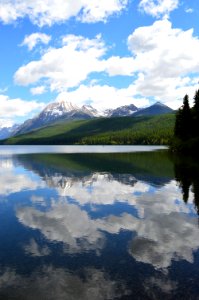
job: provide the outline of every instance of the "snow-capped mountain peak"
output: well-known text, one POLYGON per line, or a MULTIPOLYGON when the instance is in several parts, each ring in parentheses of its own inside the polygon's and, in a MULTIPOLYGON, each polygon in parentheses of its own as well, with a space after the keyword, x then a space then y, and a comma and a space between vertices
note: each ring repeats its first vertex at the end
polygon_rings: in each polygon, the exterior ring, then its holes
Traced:
POLYGON ((65 114, 66 113, 77 110, 81 109, 76 105, 75 105, 70 102, 68 102, 63 100, 61 101, 55 102, 48 104, 44 110, 41 112, 44 113, 52 115, 60 115, 60 116, 65 114))
POLYGON ((97 116, 97 110, 90 106, 85 106, 81 108, 74 104, 70 102, 64 101, 66 100, 60 100, 62 101, 57 101, 49 104, 34 118, 26 121, 20 126, 16 134, 22 134, 53 123, 56 122, 64 120, 71 120, 88 119, 93 118, 97 116))
POLYGON ((127 105, 119 107, 115 109, 109 109, 105 111, 105 115, 108 117, 115 117, 130 116, 138 110, 138 108, 133 104, 129 104, 131 105, 127 105))
MULTIPOLYGON (((158 102, 148 107, 143 109, 139 109, 133 104, 122 106, 115 109, 108 109, 104 111, 99 111, 90 105, 84 105, 80 107, 72 103, 65 100, 60 99, 59 101, 53 102, 49 104, 36 116, 32 119, 28 119, 11 133, 13 135, 23 134, 42 127, 47 126, 56 122, 67 121, 80 120, 84 120, 93 118, 98 117, 113 117, 136 116, 140 116, 162 114, 172 112, 173 110, 162 103, 158 102)), ((3 130, 2 135, 3 137, 7 134, 8 130, 3 130)))
POLYGON ((89 114, 94 117, 98 117, 101 116, 100 112, 96 109, 94 108, 90 105, 83 105, 81 109, 85 112, 89 114))

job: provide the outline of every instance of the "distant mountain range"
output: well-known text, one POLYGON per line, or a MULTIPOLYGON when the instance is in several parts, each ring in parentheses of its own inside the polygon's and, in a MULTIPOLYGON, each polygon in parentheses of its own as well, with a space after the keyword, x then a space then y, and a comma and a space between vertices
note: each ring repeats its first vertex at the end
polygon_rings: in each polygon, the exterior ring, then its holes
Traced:
POLYGON ((0 140, 9 138, 9 137, 13 135, 14 132, 16 132, 19 126, 20 125, 16 125, 16 124, 10 127, 4 127, 0 128, 0 140))
POLYGON ((139 109, 133 104, 119 107, 115 109, 110 109, 100 112, 96 109, 89 105, 85 105, 81 107, 66 101, 62 99, 62 101, 50 103, 35 117, 31 119, 26 120, 23 124, 19 125, 14 125, 13 127, 5 128, 0 128, 0 139, 5 139, 14 136, 30 132, 39 128, 43 127, 48 126, 56 122, 64 121, 83 120, 91 119, 101 117, 111 118, 115 117, 134 116, 149 116, 169 113, 173 112, 173 110, 160 102, 156 102, 156 103, 146 108, 139 109))

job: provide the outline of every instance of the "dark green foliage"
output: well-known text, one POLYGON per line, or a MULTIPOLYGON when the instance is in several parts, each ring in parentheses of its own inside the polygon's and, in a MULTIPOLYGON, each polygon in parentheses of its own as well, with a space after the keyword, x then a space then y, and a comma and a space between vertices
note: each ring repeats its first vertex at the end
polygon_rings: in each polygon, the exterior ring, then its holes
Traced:
MULTIPOLYGON (((87 154, 83 153, 74 154, 33 154, 17 155, 17 161, 22 162, 26 169, 33 170, 42 177, 45 173, 45 170, 48 169, 48 174, 50 177, 50 172, 58 174, 63 174, 63 176, 68 176, 68 174, 79 177, 88 175, 91 172, 111 173, 115 176, 120 176, 121 174, 134 174, 137 179, 146 181, 154 185, 161 185, 169 182, 174 176, 174 168, 168 152, 163 150, 164 151, 126 153, 91 153, 87 154)), ((126 176, 122 179, 128 180, 126 176)))
POLYGON ((1 143, 8 144, 25 144, 23 145, 32 144, 66 145, 73 144, 106 144, 112 145, 116 144, 121 145, 125 144, 130 145, 140 144, 145 145, 168 145, 173 137, 173 133, 175 117, 175 114, 164 115, 145 117, 129 117, 107 118, 100 118, 92 120, 76 121, 69 123, 60 123, 26 134, 14 137, 4 141, 1 143))
POLYGON ((189 100, 188 95, 185 95, 184 99, 183 100, 183 105, 178 111, 176 115, 176 119, 174 131, 175 136, 180 139, 185 140, 189 138, 191 134, 191 122, 192 124, 191 112, 189 104, 189 100))
POLYGON ((197 153, 199 149, 199 132, 198 128, 199 124, 199 90, 197 90, 194 97, 194 105, 192 109, 190 109, 189 104, 189 100, 188 95, 185 95, 184 99, 183 100, 183 105, 178 111, 176 115, 175 125, 174 130, 174 138, 171 144, 171 149, 178 152, 197 153))
POLYGON ((192 112, 193 118, 193 133, 194 137, 197 137, 198 136, 199 120, 199 90, 197 90, 194 97, 194 104, 192 112))
POLYGON ((199 113, 199 90, 197 90, 194 96, 194 104, 193 109, 198 115, 199 113))
POLYGON ((189 196, 190 191, 192 191, 194 195, 194 199, 193 200, 197 213, 199 214, 199 163, 198 159, 190 157, 178 155, 179 156, 173 156, 173 158, 175 174, 176 181, 178 182, 180 187, 181 187, 183 196, 183 200, 187 203, 190 201, 189 196))

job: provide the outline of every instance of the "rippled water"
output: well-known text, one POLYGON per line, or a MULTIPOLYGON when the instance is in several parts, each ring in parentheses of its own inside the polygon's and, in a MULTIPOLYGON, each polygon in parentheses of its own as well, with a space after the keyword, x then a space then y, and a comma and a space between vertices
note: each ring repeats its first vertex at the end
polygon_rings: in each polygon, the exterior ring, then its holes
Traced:
POLYGON ((198 213, 199 201, 199 169, 197 164, 171 157, 164 151, 147 152, 99 154, 17 154, 1 153, 0 160, 0 299, 43 299, 68 299, 100 299, 199 299, 199 237, 198 213))

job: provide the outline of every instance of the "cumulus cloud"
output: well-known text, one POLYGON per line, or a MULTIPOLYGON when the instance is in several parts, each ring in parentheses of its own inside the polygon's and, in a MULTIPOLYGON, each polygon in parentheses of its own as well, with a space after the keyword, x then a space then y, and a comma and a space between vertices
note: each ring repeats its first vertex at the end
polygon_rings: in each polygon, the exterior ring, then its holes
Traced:
POLYGON ((181 105, 184 94, 188 93, 192 98, 198 86, 199 70, 199 39, 195 37, 192 29, 186 31, 177 28, 173 28, 171 22, 165 19, 154 22, 152 25, 137 28, 129 35, 127 43, 131 55, 124 57, 114 56, 104 57, 108 50, 100 34, 93 39, 89 39, 81 36, 69 35, 62 38, 62 47, 58 48, 50 48, 43 54, 39 60, 30 62, 17 70, 14 77, 16 83, 25 86, 37 83, 40 86, 31 88, 31 92, 36 94, 43 93, 46 88, 61 93, 58 98, 65 97, 69 101, 79 104, 90 103, 98 108, 110 107, 114 108, 119 106, 133 103, 139 107, 148 105, 149 101, 147 100, 152 98, 156 101, 161 101, 175 109, 181 105), (100 84, 95 81, 88 84, 89 76, 94 76, 98 73, 102 74, 105 73, 109 76, 127 76, 132 78, 132 82, 129 86, 122 88, 117 88, 104 83, 100 84), (44 84, 41 84, 42 79, 44 84))
POLYGON ((63 38, 63 47, 59 48, 51 48, 47 50, 40 60, 31 62, 26 65, 19 68, 15 74, 14 78, 16 83, 22 85, 26 86, 30 84, 38 82, 40 79, 44 78, 48 80, 51 90, 62 90, 68 88, 75 87, 88 77, 89 74, 93 72, 101 72, 104 68, 99 59, 104 55, 106 49, 99 35, 94 39, 89 39, 81 36, 69 35, 63 38))
POLYGON ((147 14, 154 16, 152 17, 168 16, 170 12, 174 10, 178 7, 179 3, 179 0, 141 0, 139 6, 140 10, 146 13, 147 14))
POLYGON ((197 87, 195 80, 199 73, 199 59, 198 55, 199 47, 199 39, 193 35, 193 29, 185 31, 173 28, 171 22, 167 20, 156 21, 152 26, 138 27, 128 38, 128 46, 134 57, 134 70, 138 72, 138 77, 134 84, 137 93, 141 93, 145 97, 153 97, 164 102, 171 102, 175 100, 181 100, 185 90, 189 94, 193 95, 197 87), (191 73, 194 78, 189 77, 191 73))
POLYGON ((33 33, 33 34, 26 36, 21 44, 21 46, 27 46, 29 50, 32 50, 38 43, 42 43, 47 45, 50 41, 51 40, 51 36, 48 35, 44 33, 33 33))
POLYGON ((22 117, 26 116, 26 115, 44 107, 44 105, 45 104, 34 101, 26 101, 19 98, 13 99, 12 99, 5 95, 0 95, 0 118, 4 124, 10 120, 11 120, 16 117, 22 117))
POLYGON ((106 61, 106 65, 105 69, 107 73, 111 76, 123 75, 124 76, 130 76, 134 74, 135 68, 134 63, 134 59, 131 57, 124 57, 112 56, 106 61))
POLYGON ((127 5, 129 1, 127 0, 108 0, 110 1, 105 0, 97 1, 99 0, 97 0, 91 1, 87 1, 87 2, 83 10, 83 14, 80 16, 80 20, 84 22, 93 23, 97 21, 106 21, 106 20, 110 14, 111 15, 114 13, 118 13, 127 6, 127 5))
POLYGON ((40 95, 46 92, 46 86, 36 86, 38 87, 31 88, 30 91, 32 95, 40 95))
POLYGON ((72 17, 77 17, 75 18, 82 22, 92 23, 101 21, 105 22, 109 16, 121 12, 125 8, 128 3, 128 0, 108 0, 110 1, 102 0, 101 1, 95 0, 76 0, 75 2, 72 0, 50 0, 47 2, 44 0, 29 0, 28 2, 25 0, 17 0, 19 1, 7 0, 8 1, 3 0, 1 4, 0 17, 1 21, 6 24, 14 22, 18 19, 28 17, 35 24, 41 26, 47 25, 50 26, 56 23, 64 22, 68 20, 72 17))
POLYGON ((12 127, 13 123, 13 120, 11 119, 5 119, 1 118, 0 121, 0 128, 6 127, 10 128, 8 127, 12 127))
POLYGON ((127 88, 120 89, 112 86, 106 85, 101 85, 97 84, 95 85, 91 85, 89 86, 85 85, 81 85, 76 89, 72 91, 65 92, 59 93, 56 100, 59 101, 63 99, 67 99, 67 101, 81 105, 88 102, 99 110, 103 110, 105 108, 116 108, 122 105, 127 105, 132 103, 138 107, 148 106, 149 100, 144 97, 136 97, 135 86, 131 85, 127 88))

